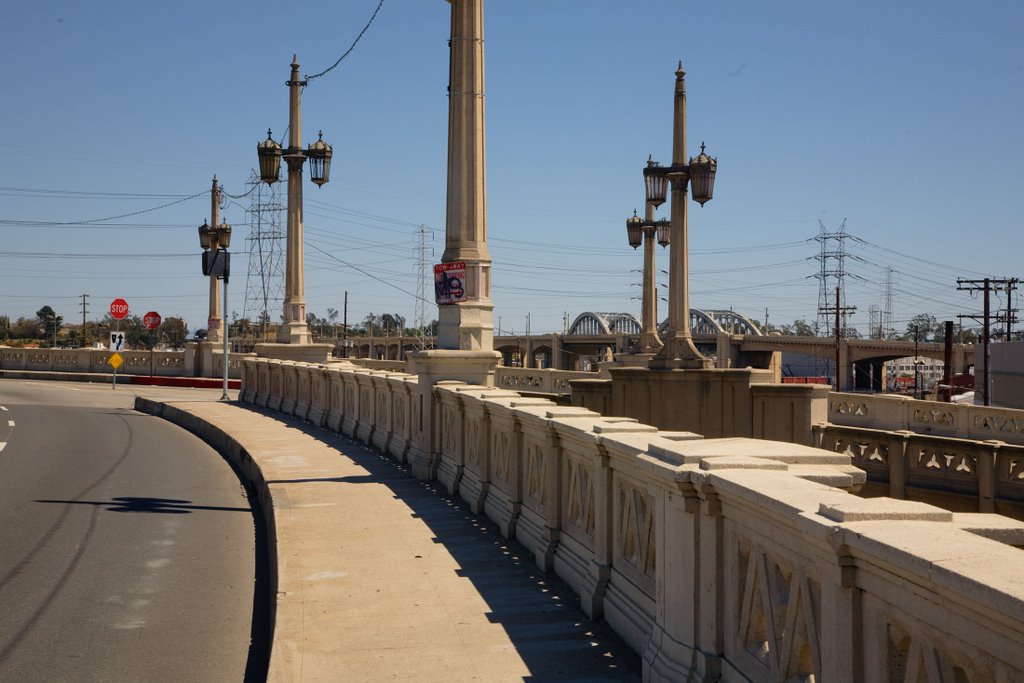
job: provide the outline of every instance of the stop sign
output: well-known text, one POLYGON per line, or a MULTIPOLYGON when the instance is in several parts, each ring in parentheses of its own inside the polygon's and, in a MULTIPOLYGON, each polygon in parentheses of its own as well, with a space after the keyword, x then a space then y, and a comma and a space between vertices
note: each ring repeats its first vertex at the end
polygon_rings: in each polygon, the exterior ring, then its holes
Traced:
POLYGON ((151 311, 146 313, 143 319, 144 324, 148 330, 155 330, 160 326, 162 319, 159 313, 155 311, 151 311))
POLYGON ((128 303, 122 298, 116 298, 110 305, 110 315, 115 319, 119 320, 124 318, 127 316, 129 309, 128 303))

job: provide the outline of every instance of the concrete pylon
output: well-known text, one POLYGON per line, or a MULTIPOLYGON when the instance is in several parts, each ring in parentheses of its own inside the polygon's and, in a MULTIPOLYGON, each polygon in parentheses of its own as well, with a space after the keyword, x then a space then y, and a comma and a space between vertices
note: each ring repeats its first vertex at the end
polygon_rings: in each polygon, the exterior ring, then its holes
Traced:
POLYGON ((435 445, 440 437, 438 419, 433 410, 432 387, 438 381, 453 380, 493 387, 495 368, 502 355, 493 350, 493 304, 490 297, 491 281, 491 259, 487 248, 486 215, 483 0, 449 0, 451 7, 448 184, 445 252, 442 257, 443 264, 464 261, 466 265, 465 301, 439 306, 438 349, 409 354, 413 372, 417 373, 422 413, 420 428, 411 457, 413 473, 421 479, 432 479, 436 471, 435 445))
POLYGON ((466 265, 466 301, 440 307, 437 348, 456 350, 493 350, 493 304, 490 297, 491 283, 491 258, 487 247, 486 210, 485 115, 483 16, 483 0, 453 0, 451 11, 448 175, 445 249, 441 261, 447 263, 464 261, 466 265))

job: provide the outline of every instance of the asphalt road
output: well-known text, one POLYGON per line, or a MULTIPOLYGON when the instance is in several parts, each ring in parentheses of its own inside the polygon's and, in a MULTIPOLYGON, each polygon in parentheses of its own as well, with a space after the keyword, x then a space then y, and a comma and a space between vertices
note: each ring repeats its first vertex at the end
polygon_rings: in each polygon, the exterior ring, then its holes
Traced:
POLYGON ((258 588, 254 518, 244 489, 228 464, 203 441, 165 421, 132 411, 135 394, 163 397, 219 397, 221 390, 155 389, 97 384, 23 381, 0 379, 0 567, 0 681, 145 681, 236 681, 259 677, 263 610, 253 608, 258 588), (250 638, 255 633, 257 645, 250 657, 250 638))

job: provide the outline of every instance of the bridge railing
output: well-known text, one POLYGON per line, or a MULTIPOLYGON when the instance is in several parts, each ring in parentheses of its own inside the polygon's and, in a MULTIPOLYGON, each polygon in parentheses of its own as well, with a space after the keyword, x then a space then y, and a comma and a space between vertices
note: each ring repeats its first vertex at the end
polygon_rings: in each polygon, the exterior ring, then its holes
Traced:
POLYGON ((440 483, 525 546, 542 569, 557 573, 577 592, 588 615, 605 618, 644 659, 646 680, 810 680, 1018 680, 1024 676, 1024 586, 1018 578, 1024 526, 994 516, 958 515, 914 501, 859 498, 837 487, 855 487, 864 479, 846 454, 784 443, 743 439, 702 439, 696 434, 663 432, 629 419, 605 417, 586 409, 523 396, 511 390, 443 381, 423 393, 415 376, 343 365, 313 365, 266 359, 244 360, 241 400, 271 406, 372 445, 402 462, 428 456, 440 483), (421 420, 428 413, 436 418, 430 430, 421 420), (430 413, 422 411, 422 398, 434 402, 430 413))
POLYGON ((917 497, 926 491, 933 499, 949 494, 976 500, 976 510, 980 512, 997 512, 1005 504, 1016 506, 1017 516, 1024 507, 1024 445, 1015 445, 996 440, 977 440, 921 434, 905 430, 883 430, 827 424, 815 425, 818 444, 825 449, 850 455, 854 464, 867 472, 869 480, 885 486, 889 496, 901 499, 911 497, 911 490, 917 489, 917 497))
MULTIPOLYGON (((17 370, 113 374, 113 369, 109 362, 112 353, 104 349, 34 349, 2 347, 0 351, 0 370, 17 370)), ((118 374, 168 376, 180 376, 185 374, 185 351, 135 351, 122 351, 123 364, 118 368, 118 374)))
POLYGON ((1010 443, 1024 445, 1024 410, 918 400, 905 396, 879 394, 833 393, 829 397, 828 422, 838 425, 863 427, 886 430, 907 430, 918 433, 979 440, 998 440, 1010 443))

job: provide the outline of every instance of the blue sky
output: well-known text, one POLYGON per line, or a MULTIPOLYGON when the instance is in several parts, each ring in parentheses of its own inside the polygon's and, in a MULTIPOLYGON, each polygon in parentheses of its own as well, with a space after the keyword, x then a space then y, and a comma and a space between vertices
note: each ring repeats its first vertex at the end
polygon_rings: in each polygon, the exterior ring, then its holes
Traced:
MULTIPOLYGON (((585 310, 639 312, 641 253, 627 247, 623 220, 643 204, 642 168, 648 156, 669 162, 674 71, 680 58, 687 73, 689 154, 697 154, 701 140, 720 162, 714 201, 690 207, 691 303, 698 308, 729 308, 774 324, 816 318, 819 225, 835 232, 847 221, 847 304, 858 306, 851 322, 866 333, 871 305, 885 308, 884 268, 893 268, 893 327, 922 312, 944 319, 981 310, 981 302, 956 289, 956 278, 1019 277, 1021 273, 1020 193, 1024 138, 1019 130, 1024 92, 1024 5, 1017 2, 720 2, 573 0, 490 0, 485 3, 488 231, 494 266, 495 325, 514 333, 553 331, 585 310)), ((280 137, 287 123, 287 67, 296 52, 305 75, 323 70, 345 51, 378 4, 376 0, 279 4, 252 2, 13 1, 5 5, 0 50, 7 76, 0 130, 0 314, 29 316, 46 303, 69 320, 81 321, 81 293, 89 294, 89 319, 99 319, 113 298, 124 297, 138 315, 148 310, 185 317, 191 330, 205 326, 208 286, 200 272, 196 228, 210 214, 208 188, 215 173, 231 195, 242 195, 267 127, 280 137), (73 223, 47 227, 32 221, 73 223)), ((320 189, 306 183, 306 293, 309 310, 323 316, 349 293, 349 321, 388 311, 414 319, 418 267, 417 226, 432 229, 435 261, 444 247, 449 5, 441 0, 386 0, 375 23, 339 69, 309 84, 303 95, 303 139, 312 143, 319 128, 335 150, 331 182, 320 189)), ((232 200, 221 216, 235 227, 229 311, 246 312, 249 197, 232 200)))

